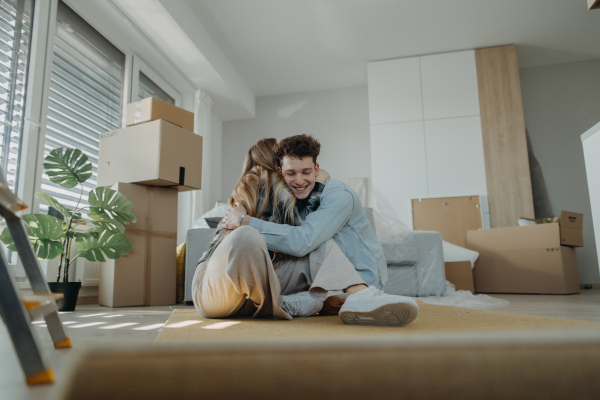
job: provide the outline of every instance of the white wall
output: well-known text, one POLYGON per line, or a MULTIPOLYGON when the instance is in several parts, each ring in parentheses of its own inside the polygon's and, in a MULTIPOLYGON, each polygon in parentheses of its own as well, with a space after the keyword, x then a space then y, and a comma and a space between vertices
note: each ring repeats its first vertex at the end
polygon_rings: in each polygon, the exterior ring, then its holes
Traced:
POLYGON ((580 283, 600 283, 600 277, 591 214, 590 201, 584 162, 583 150, 580 135, 600 121, 600 60, 587 61, 520 69, 526 127, 530 135, 533 149, 543 171, 552 207, 555 215, 560 215, 561 210, 583 213, 584 247, 577 249, 580 283))
POLYGON ((249 147, 261 139, 272 137, 279 139, 298 134, 309 134, 314 136, 322 145, 318 163, 330 173, 332 177, 345 182, 352 177, 371 177, 371 167, 367 86, 283 95, 260 97, 256 99, 256 118, 248 120, 223 122, 222 162, 222 178, 221 200, 227 200, 240 176, 244 158, 249 147))
MULTIPOLYGON (((203 162, 203 168, 209 168, 209 173, 211 189, 208 204, 199 204, 200 211, 196 212, 200 215, 204 212, 211 209, 220 196, 222 179, 221 164, 222 142, 222 129, 223 123, 219 117, 212 113, 211 118, 211 147, 209 150, 213 156, 209 165, 203 162)), ((193 213, 192 208, 194 207, 191 192, 180 192, 178 196, 178 218, 177 241, 178 244, 186 240, 187 231, 193 226, 193 213)), ((202 198, 201 191, 197 191, 197 201, 202 202, 202 198)), ((208 183, 203 181, 202 186, 204 189, 208 183)))

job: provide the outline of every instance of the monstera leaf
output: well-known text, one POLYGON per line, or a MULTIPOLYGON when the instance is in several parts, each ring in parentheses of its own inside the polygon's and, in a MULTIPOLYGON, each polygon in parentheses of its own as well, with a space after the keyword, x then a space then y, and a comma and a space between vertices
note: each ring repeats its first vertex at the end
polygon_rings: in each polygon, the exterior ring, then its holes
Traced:
POLYGON ((71 215, 71 211, 67 209, 67 208, 63 206, 53 197, 43 192, 37 192, 35 195, 36 198, 41 200, 45 202, 50 206, 54 208, 64 216, 66 217, 70 217, 71 215))
POLYGON ((90 211, 87 216, 94 220, 94 223, 101 226, 106 225, 114 225, 120 232, 124 232, 124 224, 135 223, 136 218, 132 211, 133 205, 123 194, 107 188, 101 187, 89 191, 88 202, 90 205, 90 211))
MULTIPOLYGON (((30 240, 36 254, 39 259, 53 259, 60 255, 64 249, 60 239, 65 235, 66 229, 66 224, 54 217, 41 214, 27 214, 22 216, 30 240)), ((0 236, 0 240, 7 245, 9 250, 16 251, 16 247, 8 229, 6 227, 0 236)))
POLYGON ((117 231, 105 230, 102 228, 98 228, 95 230, 101 234, 98 238, 92 237, 79 237, 75 240, 77 248, 80 249, 76 256, 82 256, 91 261, 95 261, 106 262, 105 256, 110 259, 116 259, 126 254, 132 249, 132 245, 127 239, 126 235, 117 231))
POLYGON ((45 159, 46 161, 43 165, 50 180, 55 183, 65 188, 73 188, 78 184, 84 182, 92 176, 92 164, 88 162, 88 158, 80 149, 66 149, 61 147, 53 150, 50 153, 45 159))

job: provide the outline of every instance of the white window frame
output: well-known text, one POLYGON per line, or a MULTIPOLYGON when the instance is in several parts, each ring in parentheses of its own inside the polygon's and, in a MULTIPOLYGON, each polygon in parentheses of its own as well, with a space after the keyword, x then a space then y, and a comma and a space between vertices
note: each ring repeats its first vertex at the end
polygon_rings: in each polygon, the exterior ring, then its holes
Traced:
MULTIPOLYGON (((19 177, 16 194, 30 207, 22 213, 39 213, 39 200, 35 199, 35 193, 41 191, 45 140, 49 100, 50 82, 53 54, 54 37, 57 21, 58 0, 37 0, 34 7, 28 79, 22 142, 19 163, 19 177)), ((126 105, 136 98, 139 79, 140 70, 175 100, 177 106, 182 107, 184 96, 150 67, 111 32, 110 24, 95 17, 93 13, 88 12, 81 1, 73 0, 62 0, 67 5, 120 51, 126 56, 123 74, 123 86, 121 127, 125 127, 126 105)), ((20 288, 31 289, 20 260, 12 266, 20 288)), ((48 260, 41 260, 42 269, 46 269, 48 260)))
POLYGON ((139 79, 139 73, 142 72, 160 88, 172 98, 175 100, 175 106, 182 107, 182 95, 157 73, 144 62, 141 57, 134 54, 133 57, 133 65, 131 77, 131 87, 130 91, 131 95, 129 102, 136 101, 138 97, 139 79))

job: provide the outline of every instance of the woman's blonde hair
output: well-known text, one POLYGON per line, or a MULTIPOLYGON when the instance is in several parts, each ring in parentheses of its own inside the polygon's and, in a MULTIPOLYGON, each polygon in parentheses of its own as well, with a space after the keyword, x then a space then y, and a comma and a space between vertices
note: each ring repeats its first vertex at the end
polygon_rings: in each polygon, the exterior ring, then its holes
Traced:
MULTIPOLYGON (((295 196, 291 193, 278 169, 278 162, 276 157, 277 145, 277 140, 272 138, 262 139, 249 149, 243 167, 242 174, 229 199, 229 207, 236 207, 235 203, 239 202, 245 206, 248 216, 261 218, 267 209, 272 210, 272 218, 275 223, 294 225, 294 216, 295 196)), ((227 229, 213 245, 207 250, 211 253, 232 231, 227 229)), ((276 259, 283 257, 276 254, 276 259)))
POLYGON ((273 138, 267 138, 259 141, 248 150, 244 163, 241 177, 234 189, 229 200, 230 207, 235 207, 235 202, 241 202, 246 209, 249 216, 261 218, 268 206, 272 206, 274 222, 279 223, 293 224, 295 196, 291 193, 279 171, 278 161, 276 156, 277 148, 277 140, 273 138))

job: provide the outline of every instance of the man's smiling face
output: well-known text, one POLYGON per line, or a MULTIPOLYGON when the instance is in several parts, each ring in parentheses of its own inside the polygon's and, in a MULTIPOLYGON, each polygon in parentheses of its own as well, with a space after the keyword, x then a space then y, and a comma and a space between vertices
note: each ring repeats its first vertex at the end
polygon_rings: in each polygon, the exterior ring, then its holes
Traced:
POLYGON ((306 199, 315 186, 316 178, 319 174, 319 165, 313 162, 313 156, 307 156, 300 159, 291 157, 287 155, 283 157, 281 171, 285 181, 295 195, 297 199, 306 199))

